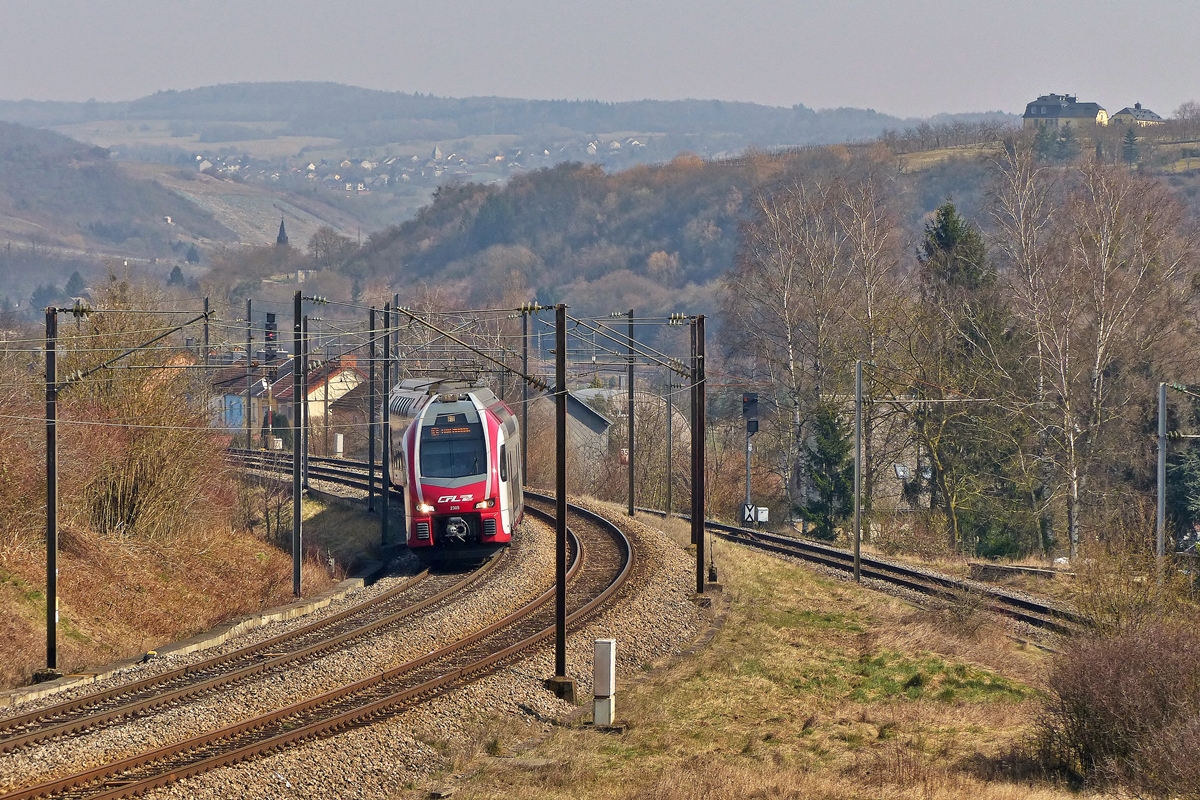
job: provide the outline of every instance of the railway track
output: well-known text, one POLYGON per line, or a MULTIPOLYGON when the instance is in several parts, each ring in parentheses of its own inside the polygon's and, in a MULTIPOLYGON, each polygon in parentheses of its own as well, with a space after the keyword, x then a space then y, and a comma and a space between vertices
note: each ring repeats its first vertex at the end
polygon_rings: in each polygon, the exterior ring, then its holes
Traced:
POLYGON ((298 629, 231 652, 108 690, 0 721, 0 754, 58 737, 92 731, 130 717, 147 714, 170 705, 185 702, 251 678, 304 664, 370 635, 383 633, 413 616, 446 603, 496 569, 500 560, 492 560, 466 575, 431 575, 427 569, 368 603, 355 606, 298 629))
MULTIPOLYGON (((1044 630, 1066 635, 1078 633, 1087 624, 1080 616, 1069 609, 1028 596, 875 557, 861 556, 859 573, 864 577, 927 596, 951 602, 978 596, 989 611, 1044 630)), ((841 571, 853 571, 853 555, 850 551, 818 543, 706 520, 705 527, 725 539, 766 551, 799 559, 841 571)), ((310 459, 310 476, 366 490, 366 462, 329 459, 310 459)), ((641 508, 645 512, 663 516, 660 510, 641 508)))
MULTIPOLYGON (((308 462, 308 475, 310 479, 320 480, 365 492, 368 488, 367 462, 316 457, 309 457, 308 462)), ((226 455, 239 467, 268 473, 291 474, 292 466, 291 454, 241 449, 229 449, 226 455)), ((403 508, 403 494, 393 488, 390 494, 390 502, 398 504, 396 508, 403 508)), ((376 494, 381 492, 381 476, 377 470, 374 485, 376 494)))
MULTIPOLYGON (((402 665, 252 719, 90 769, 4 794, 0 800, 46 797, 67 798, 111 798, 132 796, 214 768, 239 762, 313 737, 326 736, 408 708, 489 672, 554 636, 554 592, 552 588, 492 625, 402 665)), ((570 506, 568 626, 578 625, 614 595, 631 575, 632 553, 630 542, 616 526, 592 512, 570 506)), ((544 510, 550 499, 530 494, 529 514, 553 523, 553 516, 544 510)), ((185 691, 173 702, 183 702, 189 696, 185 691)))
MULTIPOLYGON (((860 573, 862 577, 879 581, 924 595, 953 602, 978 597, 987 610, 1042 629, 1065 635, 1077 634, 1085 624, 1081 617, 1069 609, 979 583, 965 581, 940 573, 870 556, 860 556, 860 573)), ((724 539, 773 553, 792 557, 841 571, 853 572, 853 552, 810 541, 713 522, 706 522, 706 527, 724 539)))

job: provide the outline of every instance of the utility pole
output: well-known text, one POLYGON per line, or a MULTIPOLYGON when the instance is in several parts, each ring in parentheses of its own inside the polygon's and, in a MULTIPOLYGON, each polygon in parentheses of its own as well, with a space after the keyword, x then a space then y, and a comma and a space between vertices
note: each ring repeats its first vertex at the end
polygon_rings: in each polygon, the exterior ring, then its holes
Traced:
MULTIPOLYGON (((673 515, 673 458, 674 454, 673 439, 673 397, 675 388, 683 388, 682 384, 675 384, 674 369, 669 366, 666 372, 667 381, 666 438, 666 515, 669 517, 673 515)), ((672 313, 669 317, 668 326, 682 325, 686 319, 686 315, 679 313, 672 313)), ((683 371, 683 364, 678 367, 683 371)))
POLYGON ((691 532, 691 541, 692 545, 697 545, 696 506, 696 485, 698 446, 696 439, 698 422, 696 412, 698 403, 697 394, 697 347, 696 326, 693 318, 690 327, 690 380, 691 384, 689 393, 690 433, 691 442, 690 453, 690 476, 692 487, 690 502, 691 532))
POLYGON ((634 482, 635 476, 634 469, 635 455, 634 398, 634 350, 633 346, 634 328, 634 309, 630 309, 628 313, 627 371, 628 393, 627 409, 628 429, 628 487, 627 491, 628 505, 628 516, 633 517, 635 513, 635 487, 634 482))
MULTIPOLYGON (((293 506, 292 543, 293 555, 293 592, 296 597, 301 597, 302 525, 302 462, 304 423, 302 408, 308 404, 305 402, 293 412, 292 442, 293 458, 293 474, 292 478, 293 506)), ((293 350, 293 399, 303 400, 302 391, 302 369, 300 363, 303 351, 302 293, 298 289, 294 295, 293 350)))
POLYGON ((302 325, 302 357, 298 363, 301 376, 301 411, 303 424, 301 444, 302 448, 302 481, 304 489, 309 489, 309 468, 311 421, 311 411, 308 400, 309 394, 309 374, 310 350, 309 317, 304 315, 302 325))
POLYGON ((692 535, 696 545, 696 580, 697 594, 703 594, 705 586, 704 560, 705 554, 705 478, 704 473, 705 459, 706 417, 706 384, 704 315, 698 315, 694 321, 695 341, 694 379, 696 403, 693 412, 695 419, 693 430, 693 462, 692 535))
POLYGON ((567 396, 566 356, 567 352, 566 307, 561 303, 556 306, 556 383, 555 388, 556 410, 556 661, 555 676, 566 676, 565 606, 566 580, 566 544, 567 482, 566 478, 567 396))
POLYGON ((566 676, 566 567, 567 545, 566 539, 567 485, 566 475, 567 463, 566 445, 567 427, 567 410, 566 359, 567 351, 566 306, 560 303, 555 307, 556 315, 556 378, 555 387, 556 475, 555 479, 556 533, 555 547, 556 567, 555 613, 556 625, 555 648, 555 675, 545 681, 545 685, 559 697, 573 703, 575 690, 574 681, 566 676))
POLYGON ((252 300, 247 298, 246 309, 246 323, 247 327, 246 338, 246 399, 244 413, 244 422, 246 437, 246 446, 247 450, 253 449, 252 442, 252 380, 253 376, 252 359, 253 326, 252 321, 252 300))
POLYGON ((210 307, 209 304, 209 296, 204 296, 204 316, 205 314, 203 329, 203 364, 206 369, 210 366, 210 339, 209 316, 210 307))
POLYGON ((1157 495, 1156 536, 1156 557, 1160 579, 1165 555, 1165 509, 1167 430, 1167 386, 1166 382, 1160 382, 1158 389, 1158 414, 1157 495))
POLYGON ((854 520, 853 574, 855 582, 861 582, 861 561, 860 557, 861 537, 861 491, 862 469, 862 433, 863 429, 862 408, 863 404, 862 373, 863 361, 859 358, 855 364, 855 408, 854 441, 854 520))
POLYGON ((324 353, 325 362, 323 372, 323 442, 323 455, 328 458, 330 454, 329 445, 330 413, 329 399, 329 386, 333 372, 330 358, 331 352, 327 337, 325 344, 324 353))
POLYGON ((59 391, 68 383, 82 380, 141 350, 145 349, 191 325, 207 318, 207 313, 184 324, 170 329, 139 345, 86 371, 75 371, 60 388, 57 367, 58 313, 70 312, 79 320, 94 311, 77 299, 73 308, 46 307, 45 358, 46 441, 46 532, 47 560, 46 573, 47 667, 34 674, 35 683, 62 677, 57 668, 57 641, 58 607, 57 585, 58 505, 58 484, 57 405, 59 391))
POLYGON ((368 478, 368 512, 372 512, 376 509, 374 503, 375 493, 376 433, 376 360, 377 354, 375 330, 376 326, 376 309, 372 306, 369 312, 369 373, 368 406, 368 459, 369 463, 368 478))
POLYGON ((398 330, 400 325, 401 318, 400 314, 399 293, 394 293, 393 298, 392 309, 397 329, 396 334, 392 340, 392 349, 391 358, 396 362, 394 366, 394 373, 395 379, 399 380, 400 374, 400 339, 398 330))
POLYGON ((667 371, 666 420, 666 487, 665 508, 667 518, 671 517, 673 513, 672 485, 673 481, 673 430, 672 426, 673 420, 673 391, 675 387, 673 374, 668 367, 667 371))
POLYGON ((265 423, 260 433, 262 450, 273 450, 273 433, 274 429, 273 410, 273 381, 271 377, 271 370, 268 370, 268 375, 266 379, 266 412, 265 423))
POLYGON ((48 307, 45 313, 45 353, 46 431, 47 442, 46 453, 47 482, 46 489, 47 527, 46 545, 47 559, 46 595, 47 609, 46 667, 40 677, 50 679, 61 676, 57 668, 57 627, 58 621, 57 574, 58 505, 57 500, 57 397, 58 391, 56 354, 58 308, 48 307))
POLYGON ((391 479, 390 389, 391 319, 391 304, 385 304, 383 311, 384 340, 383 345, 383 402, 381 434, 382 438, 381 534, 382 545, 386 546, 389 542, 389 527, 391 479))
MULTIPOLYGON (((522 489, 527 485, 528 465, 528 411, 529 403, 528 380, 522 380, 521 431, 522 445, 521 449, 522 489)), ((529 376, 528 362, 529 350, 529 311, 523 308, 521 313, 522 327, 522 376, 529 376)))

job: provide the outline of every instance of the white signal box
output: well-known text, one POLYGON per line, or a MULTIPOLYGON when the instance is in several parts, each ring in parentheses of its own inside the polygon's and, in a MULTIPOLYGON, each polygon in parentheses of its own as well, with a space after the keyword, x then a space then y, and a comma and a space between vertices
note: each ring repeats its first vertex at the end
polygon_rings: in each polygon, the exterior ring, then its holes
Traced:
POLYGON ((612 726, 615 714, 615 657, 616 643, 614 639, 600 639, 595 641, 594 650, 594 724, 598 726, 612 726))
POLYGON ((769 515, 767 507, 756 507, 757 517, 757 522, 761 524, 762 523, 767 523, 769 515))

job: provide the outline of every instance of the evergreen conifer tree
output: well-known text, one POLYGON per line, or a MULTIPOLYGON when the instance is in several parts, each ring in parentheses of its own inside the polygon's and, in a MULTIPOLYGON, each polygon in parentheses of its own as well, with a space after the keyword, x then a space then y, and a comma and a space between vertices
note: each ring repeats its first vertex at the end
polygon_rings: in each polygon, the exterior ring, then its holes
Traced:
POLYGON ((1034 142, 1034 152, 1039 160, 1051 160, 1056 156, 1058 136, 1049 126, 1040 126, 1037 131, 1034 142))
POLYGON ((922 283, 927 292, 942 298, 964 291, 972 294, 995 285, 996 271, 988 264, 985 245, 979 232, 960 216, 952 202, 947 201, 936 210, 934 220, 927 224, 918 254, 922 283))
POLYGON ((1137 148, 1137 136, 1132 126, 1127 131, 1124 138, 1122 146, 1122 159, 1128 164, 1133 165, 1137 160, 1138 155, 1137 148))
POLYGON ((825 402, 817 407, 812 424, 812 435, 806 449, 805 458, 811 490, 805 509, 806 518, 815 524, 814 535, 819 539, 832 540, 836 537, 835 527, 847 518, 852 508, 853 481, 852 442, 849 427, 840 420, 835 409, 825 402))
POLYGON ((1073 159, 1078 156, 1081 151, 1081 145, 1079 139, 1074 130, 1074 126, 1068 123, 1062 126, 1059 136, 1055 145, 1055 158, 1060 161, 1067 161, 1073 159))
POLYGON ((73 297, 82 294, 86 288, 84 281, 78 270, 72 273, 67 282, 64 290, 66 294, 73 297))

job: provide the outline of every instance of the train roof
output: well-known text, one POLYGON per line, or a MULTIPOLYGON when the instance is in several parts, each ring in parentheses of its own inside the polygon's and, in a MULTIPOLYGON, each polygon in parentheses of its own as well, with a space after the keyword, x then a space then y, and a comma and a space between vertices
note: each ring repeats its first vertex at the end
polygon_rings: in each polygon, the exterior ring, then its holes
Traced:
POLYGON ((439 395, 472 394, 485 408, 493 405, 497 399, 495 393, 483 381, 474 380, 437 378, 409 378, 401 381, 392 388, 390 400, 391 410, 396 413, 407 415, 412 413, 427 402, 429 398, 439 395))

